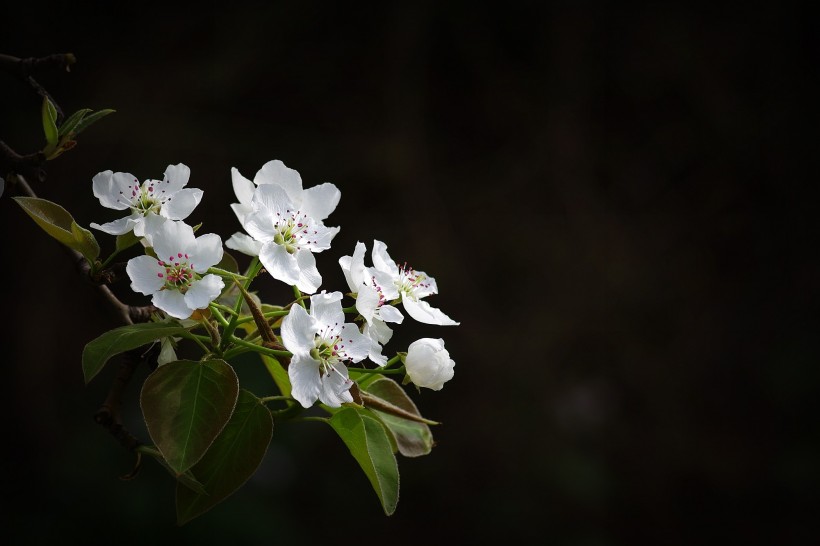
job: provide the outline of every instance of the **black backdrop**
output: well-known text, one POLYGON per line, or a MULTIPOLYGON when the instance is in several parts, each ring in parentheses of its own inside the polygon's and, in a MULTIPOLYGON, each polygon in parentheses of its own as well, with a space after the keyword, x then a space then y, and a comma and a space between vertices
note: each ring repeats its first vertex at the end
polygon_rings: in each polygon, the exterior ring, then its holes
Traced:
MULTIPOLYGON (((3 366, 2 533, 18 543, 119 543, 212 542, 404 544, 535 538, 558 544, 808 543, 815 536, 818 501, 818 258, 812 227, 816 204, 806 192, 817 180, 817 138, 806 109, 818 90, 808 84, 818 65, 810 11, 801 4, 743 10, 674 6, 625 9, 612 3, 479 5, 475 2, 359 7, 310 2, 200 3, 196 9, 98 6, 79 9, 66 2, 52 6, 3 6, 0 52, 23 57, 70 51, 79 59, 71 73, 40 78, 66 110, 111 107, 118 111, 85 134, 77 148, 48 166, 49 179, 34 189, 69 209, 82 225, 117 218, 92 198, 91 177, 105 168, 158 179, 169 163, 186 162, 205 198, 190 220, 226 238, 239 227, 232 213, 231 166, 251 177, 267 160, 280 159, 301 173, 306 186, 332 180, 342 191, 341 205, 326 223, 342 227, 331 249, 318 257, 327 290, 345 289, 335 261, 360 241, 384 240, 394 255, 437 277, 440 293, 429 301, 463 323, 456 329, 408 323, 392 348, 420 337, 442 337, 457 364, 455 378, 441 391, 414 396, 424 413, 443 422, 431 457, 401 460, 401 499, 395 516, 383 517, 376 497, 337 437, 317 424, 281 426, 260 471, 242 490, 211 512, 181 528, 174 525, 173 484, 160 468, 149 463, 134 482, 119 481, 134 461, 90 418, 104 397, 113 368, 85 387, 78 362, 84 344, 114 324, 95 291, 81 282, 60 250, 5 195, 0 201, 4 285, 3 366)), ((0 138, 22 153, 40 146, 39 100, 6 76, 0 84, 0 138)), ((135 385, 129 392, 129 424, 139 430, 135 385)), ((273 281, 259 286, 271 301, 288 295, 273 281)), ((260 381, 250 361, 238 370, 248 381, 260 381)), ((123 285, 117 291, 131 303, 142 302, 123 285)))

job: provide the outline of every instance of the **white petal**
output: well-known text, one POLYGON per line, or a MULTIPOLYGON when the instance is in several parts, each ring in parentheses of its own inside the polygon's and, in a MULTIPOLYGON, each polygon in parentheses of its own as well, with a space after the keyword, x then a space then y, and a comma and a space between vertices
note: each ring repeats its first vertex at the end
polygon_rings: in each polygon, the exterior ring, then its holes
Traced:
POLYGON ((295 255, 299 271, 299 277, 296 284, 300 291, 307 293, 314 293, 318 289, 322 282, 322 278, 316 266, 315 258, 309 250, 303 249, 299 249, 295 255))
POLYGON ((336 326, 336 330, 340 330, 344 322, 344 314, 341 304, 342 296, 341 292, 336 292, 328 293, 324 292, 311 296, 310 301, 310 315, 315 318, 320 327, 329 326, 336 326))
POLYGON ((232 183, 235 194, 241 205, 250 206, 255 188, 256 186, 249 180, 239 173, 238 169, 234 168, 231 169, 232 183))
POLYGON ((316 402, 322 389, 319 370, 319 363, 308 356, 298 355, 294 355, 288 367, 288 373, 292 388, 291 392, 291 396, 297 400, 304 408, 309 408, 316 402))
POLYGON ((274 227, 276 220, 275 213, 265 208, 260 208, 246 215, 244 225, 245 229, 252 237, 258 241, 265 243, 273 240, 277 232, 274 227))
POLYGON ((379 308, 379 315, 382 320, 386 322, 390 322, 394 323, 401 324, 404 318, 404 317, 401 313, 396 307, 386 304, 379 308))
POLYGON ((387 358, 382 353, 382 346, 375 339, 371 339, 371 347, 369 351, 368 357, 371 361, 380 366, 384 366, 387 362, 387 358))
POLYGON ((163 181, 157 183, 160 190, 164 190, 166 194, 177 192, 184 187, 188 183, 190 175, 190 168, 180 162, 178 165, 170 165, 166 168, 163 181))
POLYGON ((224 287, 224 283, 222 279, 216 275, 210 274, 202 278, 193 282, 184 296, 185 302, 187 306, 193 309, 204 309, 215 299, 219 296, 224 287))
POLYGON ((122 235, 132 230, 137 222, 135 217, 127 217, 100 225, 95 223, 90 224, 91 227, 112 235, 122 235))
POLYGON ((186 302, 183 294, 176 290, 165 289, 155 293, 152 300, 153 304, 174 318, 183 319, 189 318, 193 312, 193 308, 189 307, 186 302))
POLYGON ((405 309, 411 317, 420 322, 427 324, 448 326, 449 325, 459 325, 460 323, 455 321, 450 318, 440 310, 431 306, 425 301, 415 301, 411 298, 403 295, 402 300, 405 309))
POLYGON ((307 356, 314 347, 314 337, 318 329, 315 319, 307 313, 307 311, 300 305, 294 304, 289 313, 282 321, 281 330, 282 343, 292 354, 307 356))
POLYGON ((366 272, 364 264, 364 256, 366 252, 366 248, 363 243, 357 242, 352 256, 345 256, 340 258, 339 262, 342 268, 351 291, 355 293, 359 291, 359 287, 364 283, 366 272))
POLYGON ((108 170, 99 173, 92 178, 92 185, 94 196, 98 198, 103 206, 117 210, 123 210, 129 208, 132 200, 132 190, 135 184, 138 192, 139 188, 139 181, 131 174, 118 172, 118 174, 108 170))
POLYGON ((419 299, 431 295, 437 294, 438 291, 436 282, 434 278, 429 276, 424 271, 416 271, 416 277, 423 277, 423 279, 418 287, 413 290, 414 296, 419 299))
POLYGON ((181 221, 176 221, 166 220, 153 234, 151 238, 154 250, 160 260, 164 260, 174 261, 179 253, 187 253, 195 248, 195 238, 192 227, 181 221))
POLYGON ((373 278, 387 301, 391 301, 399 297, 399 292, 395 282, 395 277, 389 273, 373 268, 367 268, 366 274, 373 278))
POLYGON ((263 245, 263 243, 255 240, 246 234, 238 232, 232 235, 225 243, 225 247, 239 251, 250 256, 258 256, 259 252, 263 245))
POLYGON ((168 197, 161 208, 160 213, 167 218, 173 220, 182 220, 188 217, 200 202, 203 195, 203 190, 194 188, 186 188, 178 191, 168 197))
POLYGON ((354 323, 347 323, 342 326, 340 335, 345 346, 344 349, 350 359, 354 362, 358 362, 366 358, 370 350, 371 338, 362 334, 354 323))
POLYGON ((165 222, 169 220, 159 215, 150 212, 143 217, 138 215, 136 218, 137 223, 134 228, 135 235, 139 237, 144 237, 148 244, 148 246, 153 246, 153 236, 161 229, 165 222))
POLYGON ((285 190, 277 185, 265 184, 260 186, 255 190, 252 203, 254 210, 265 209, 275 216, 277 212, 282 216, 295 211, 293 201, 288 195, 285 190))
POLYGON ((387 252, 387 246, 382 242, 374 239, 374 246, 371 254, 373 263, 375 268, 392 276, 392 278, 396 278, 398 274, 398 267, 387 252))
POLYGON ((379 295, 374 287, 367 285, 361 285, 357 297, 355 305, 357 310, 368 323, 372 322, 373 319, 379 304, 379 295))
POLYGON ((300 205, 301 212, 316 220, 324 220, 333 212, 339 203, 341 194, 337 187, 331 183, 324 183, 319 185, 309 188, 302 193, 302 201, 300 205))
POLYGON ((364 330, 363 334, 384 345, 392 338, 393 332, 386 323, 376 318, 371 325, 365 324, 364 330))
POLYGON ((257 173, 254 179, 254 183, 258 185, 269 184, 279 185, 290 197, 291 201, 296 202, 301 201, 302 187, 302 181, 298 172, 285 166, 283 162, 279 160, 274 160, 265 164, 257 173))
POLYGON ((331 245, 331 241, 340 230, 340 227, 327 227, 321 224, 314 224, 313 229, 316 233, 309 235, 310 239, 304 246, 314 252, 318 253, 323 251, 329 249, 331 245))
POLYGON ((295 257, 287 252, 287 250, 282 246, 272 242, 267 242, 261 248, 259 254, 260 261, 263 265, 274 278, 291 285, 296 285, 299 281, 299 267, 295 257))
POLYGON ((173 344, 171 337, 167 337, 162 340, 160 353, 157 358, 158 367, 174 361, 178 360, 173 344))
POLYGON ((195 243, 190 252, 191 256, 192 264, 197 272, 203 273, 209 268, 215 265, 221 261, 223 256, 223 248, 221 238, 215 234, 205 234, 196 238, 195 243))
POLYGON ((341 364, 334 365, 336 371, 330 371, 321 378, 321 391, 319 395, 320 401, 330 407, 340 407, 342 403, 353 401, 352 396, 349 392, 353 382, 348 379, 348 372, 345 366, 341 364))
POLYGON ((248 205, 234 203, 230 205, 241 225, 245 226, 245 220, 248 214, 250 214, 253 210, 252 206, 248 205))
POLYGON ((129 260, 126 266, 126 271, 131 281, 131 288, 136 292, 146 295, 150 295, 160 290, 165 283, 165 279, 159 275, 165 273, 165 268, 158 265, 158 260, 150 256, 142 255, 129 260))

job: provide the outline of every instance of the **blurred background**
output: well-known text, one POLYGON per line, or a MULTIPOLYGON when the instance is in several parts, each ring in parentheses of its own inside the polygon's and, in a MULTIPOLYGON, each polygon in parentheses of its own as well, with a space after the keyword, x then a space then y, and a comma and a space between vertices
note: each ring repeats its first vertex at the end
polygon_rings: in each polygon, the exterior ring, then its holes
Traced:
MULTIPOLYGON (((367 480, 331 429, 312 422, 279 426, 261 469, 241 490, 208 513, 180 528, 175 525, 173 481, 151 460, 134 481, 120 481, 135 462, 92 418, 113 379, 114 365, 85 387, 80 366, 82 346, 116 324, 94 288, 83 283, 64 254, 5 194, 0 200, 4 284, 3 369, 2 529, 9 543, 300 543, 403 544, 521 540, 574 545, 739 543, 807 544, 817 537, 820 444, 817 289, 816 201, 807 192, 817 181, 817 138, 807 110, 819 53, 808 2, 736 10, 675 5, 626 8, 609 2, 480 5, 475 2, 358 6, 313 2, 201 3, 195 8, 15 3, 1 7, 0 53, 25 57, 72 51, 79 60, 70 73, 38 77, 64 110, 115 108, 116 112, 82 135, 76 148, 47 165, 48 179, 34 190, 68 209, 81 225, 119 218, 92 198, 91 179, 100 170, 128 171, 140 179, 160 178, 168 164, 183 162, 192 169, 190 185, 206 192, 189 221, 226 238, 241 228, 227 205, 233 201, 230 167, 251 178, 266 161, 279 159, 300 172, 306 188, 330 180, 342 190, 341 204, 325 223, 342 228, 331 249, 317 257, 326 290, 347 290, 336 261, 360 242, 385 241, 392 256, 434 276, 441 292, 427 301, 462 323, 453 329, 406 322, 387 349, 402 350, 417 337, 442 337, 457 366, 443 391, 410 392, 425 416, 444 422, 434 430, 437 445, 429 457, 400 460, 401 496, 396 515, 385 517, 367 480)), ((0 138, 22 154, 43 147, 38 98, 18 81, 0 73, 0 138)), ((128 424, 141 435, 137 388, 148 372, 142 368, 127 394, 128 424)), ((255 284, 271 302, 287 301, 288 289, 273 280, 255 284)), ((254 360, 236 364, 241 379, 268 388, 254 360)), ((128 303, 145 303, 123 283, 114 289, 128 303)), ((105 253, 114 241, 99 234, 105 253)))

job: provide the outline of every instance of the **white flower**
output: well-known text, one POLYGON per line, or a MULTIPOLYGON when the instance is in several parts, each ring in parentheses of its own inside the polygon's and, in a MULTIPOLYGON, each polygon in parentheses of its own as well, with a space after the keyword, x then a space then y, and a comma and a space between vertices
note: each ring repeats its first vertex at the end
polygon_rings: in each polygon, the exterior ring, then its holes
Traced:
POLYGON ((121 235, 133 230, 136 236, 141 237, 145 235, 145 219, 156 214, 170 220, 182 220, 188 217, 201 200, 204 191, 193 188, 183 188, 189 181, 190 169, 181 163, 177 165, 169 165, 165 171, 163 180, 145 180, 142 184, 131 174, 119 172, 115 173, 109 170, 97 174, 92 181, 94 194, 104 207, 119 210, 131 210, 130 216, 101 225, 91 222, 91 227, 113 235, 121 235))
POLYGON ((318 400, 331 407, 339 407, 342 403, 354 401, 349 391, 353 383, 349 378, 347 369, 343 362, 347 361, 358 362, 367 357, 371 341, 360 332, 354 323, 344 323, 344 315, 341 304, 342 295, 339 291, 328 294, 324 292, 310 297, 310 313, 298 305, 294 305, 289 314, 282 320, 281 335, 283 344, 293 355, 287 370, 292 386, 291 395, 307 409, 318 400))
POLYGON ((438 292, 436 282, 434 278, 421 271, 416 271, 405 264, 398 266, 390 257, 383 242, 375 240, 372 252, 372 257, 375 268, 374 277, 378 280, 377 274, 381 273, 389 277, 393 286, 397 289, 404 307, 408 314, 416 320, 423 323, 437 325, 456 325, 460 324, 449 317, 438 309, 431 306, 421 299, 438 292))
POLYGON ((338 260, 352 293, 356 294, 356 309, 366 321, 364 332, 373 342, 369 356, 372 361, 379 365, 384 365, 388 359, 381 353, 381 346, 387 343, 392 336, 392 331, 386 323, 391 322, 400 324, 404 318, 400 311, 387 302, 399 298, 399 293, 389 274, 373 269, 366 268, 364 264, 365 244, 357 242, 353 256, 344 256, 338 260))
POLYGON ((443 384, 454 377, 454 370, 455 362, 451 359, 442 339, 423 338, 411 343, 404 361, 407 375, 413 383, 420 387, 424 387, 434 390, 442 390, 443 384))
POLYGON ((332 184, 326 183, 303 190, 301 179, 296 171, 288 168, 279 160, 268 162, 257 174, 253 183, 245 178, 234 168, 232 172, 234 188, 240 203, 231 206, 250 237, 241 233, 236 233, 226 242, 226 246, 252 256, 258 255, 261 262, 274 278, 295 286, 304 292, 315 293, 322 281, 313 254, 329 249, 332 238, 340 231, 338 227, 325 227, 322 221, 336 208, 340 198, 340 191, 332 184))
POLYGON ((190 317, 194 310, 206 308, 222 291, 225 283, 219 276, 204 273, 222 259, 223 252, 221 240, 217 234, 208 234, 195 238, 193 229, 183 222, 165 221, 157 226, 157 231, 150 234, 156 258, 144 255, 129 260, 126 270, 132 282, 131 286, 134 291, 147 295, 153 295, 152 304, 176 318, 185 319, 190 317))

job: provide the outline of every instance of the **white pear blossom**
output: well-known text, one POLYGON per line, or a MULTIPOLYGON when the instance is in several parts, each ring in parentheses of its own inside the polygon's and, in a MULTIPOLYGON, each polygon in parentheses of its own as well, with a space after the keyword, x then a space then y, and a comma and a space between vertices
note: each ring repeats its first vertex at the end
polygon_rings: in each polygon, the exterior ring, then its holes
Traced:
POLYGON ((227 247, 252 256, 259 256, 260 261, 273 277, 292 285, 307 293, 315 293, 322 281, 313 254, 329 249, 332 238, 339 232, 339 227, 326 227, 322 222, 336 207, 340 198, 340 191, 332 183, 325 183, 303 190, 300 176, 295 170, 287 168, 281 161, 275 160, 268 163, 258 172, 253 182, 246 179, 234 167, 232 174, 235 193, 240 202, 231 206, 249 236, 238 232, 225 242, 227 247))
POLYGON ((438 293, 435 279, 422 271, 416 271, 405 263, 400 267, 392 260, 387 252, 387 247, 382 241, 374 240, 374 247, 372 251, 372 257, 374 265, 373 275, 378 281, 381 277, 376 276, 380 273, 390 278, 391 285, 397 289, 404 307, 408 314, 417 321, 428 324, 439 325, 460 325, 440 310, 429 305, 423 298, 438 293))
POLYGON ((366 268, 364 263, 365 245, 358 241, 352 256, 343 256, 339 261, 351 292, 356 294, 356 309, 366 322, 363 333, 373 341, 369 356, 372 361, 379 365, 384 365, 388 359, 381 353, 381 346, 387 343, 392 336, 392 331, 386 323, 390 322, 400 324, 404 318, 400 311, 387 302, 399 298, 399 293, 389 274, 370 268, 366 268))
POLYGON ((434 390, 441 390, 445 382, 449 381, 454 375, 455 362, 451 359, 442 339, 422 338, 410 344, 407 354, 404 360, 407 375, 413 383, 420 387, 424 387, 434 390))
POLYGON ((291 395, 307 409, 318 400, 330 407, 339 407, 342 403, 354 401, 349 391, 353 383, 349 378, 344 361, 358 362, 367 357, 371 341, 360 332, 354 323, 344 323, 344 314, 341 304, 342 296, 340 292, 327 293, 323 291, 310 297, 310 313, 298 305, 294 305, 288 315, 283 319, 281 327, 281 338, 286 349, 293 353, 288 372, 292 387, 291 395))
POLYGON ((203 191, 195 188, 183 188, 189 181, 190 169, 181 163, 176 165, 168 165, 162 181, 149 179, 141 183, 131 174, 106 170, 95 175, 92 181, 94 195, 99 199, 101 204, 105 207, 117 210, 130 210, 129 216, 104 224, 91 223, 91 227, 113 235, 121 235, 133 230, 136 236, 144 237, 146 228, 146 218, 157 215, 170 220, 185 220, 202 199, 203 191))
POLYGON ((223 255, 222 242, 217 234, 207 234, 195 238, 193 230, 190 226, 180 221, 165 221, 157 225, 157 230, 150 234, 156 258, 146 255, 133 258, 127 263, 126 270, 131 280, 131 286, 134 291, 151 296, 154 305, 176 319, 188 319, 195 309, 205 309, 221 292, 224 287, 224 282, 219 276, 204 273, 212 266, 220 262, 223 255))

